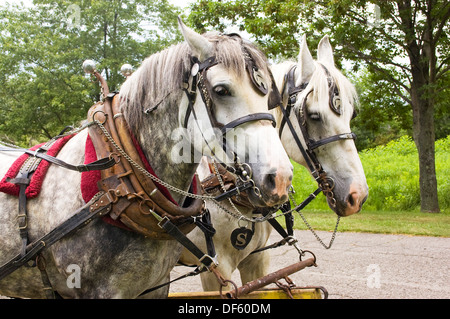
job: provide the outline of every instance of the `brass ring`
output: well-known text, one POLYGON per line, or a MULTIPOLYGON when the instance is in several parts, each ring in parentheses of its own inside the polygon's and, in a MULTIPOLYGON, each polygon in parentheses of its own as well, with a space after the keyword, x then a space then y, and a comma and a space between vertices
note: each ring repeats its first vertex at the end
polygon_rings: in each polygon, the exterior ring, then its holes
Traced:
POLYGON ((112 153, 108 156, 109 160, 113 159, 114 160, 116 164, 120 163, 120 155, 116 153, 112 153))
POLYGON ((107 115, 104 111, 100 110, 98 110, 94 112, 92 116, 93 121, 96 122, 97 122, 102 125, 106 123, 107 119, 107 115), (105 118, 106 119, 102 122, 99 121, 95 119, 95 115, 98 113, 103 113, 103 114, 105 118))

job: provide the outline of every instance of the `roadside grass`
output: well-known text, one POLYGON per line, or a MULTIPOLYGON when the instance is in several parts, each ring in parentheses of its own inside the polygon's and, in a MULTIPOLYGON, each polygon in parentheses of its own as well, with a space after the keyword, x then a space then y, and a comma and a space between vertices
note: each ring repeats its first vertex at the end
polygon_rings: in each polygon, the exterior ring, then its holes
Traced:
MULTIPOLYGON (((436 142, 436 164, 439 204, 441 209, 441 213, 424 213, 420 211, 419 173, 417 151, 411 138, 406 136, 385 145, 363 151, 359 154, 363 165, 369 189, 369 196, 360 213, 340 219, 338 231, 364 232, 390 234, 400 234, 445 237, 450 237, 450 178, 450 136, 436 142)), ((333 231, 336 223, 336 214, 329 209, 324 196, 321 194, 304 209, 303 214, 314 229, 318 230, 333 231)), ((294 178, 292 183, 296 192, 294 196, 297 205, 318 187, 305 168, 296 163, 292 162, 294 166, 294 178)), ((307 229, 301 217, 295 212, 295 229, 307 229)))
MULTIPOLYGON (((442 212, 437 214, 427 213, 423 213, 419 211, 366 211, 362 210, 360 213, 347 217, 340 218, 338 232, 361 232, 387 234, 401 234, 421 236, 450 237, 450 212, 442 212)), ((337 220, 337 215, 330 210, 326 211, 316 210, 306 210, 302 212, 306 219, 313 229, 325 231, 333 231, 337 220)), ((304 230, 308 229, 299 214, 295 213, 295 220, 294 229, 304 230)))

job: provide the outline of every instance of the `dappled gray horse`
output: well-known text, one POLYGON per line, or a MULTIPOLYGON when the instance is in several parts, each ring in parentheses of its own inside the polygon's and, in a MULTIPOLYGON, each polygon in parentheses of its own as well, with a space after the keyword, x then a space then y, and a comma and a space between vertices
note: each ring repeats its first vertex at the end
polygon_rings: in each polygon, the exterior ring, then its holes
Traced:
MULTIPOLYGON (((364 172, 353 140, 355 135, 350 134, 350 122, 355 111, 354 106, 356 95, 354 87, 334 66, 333 52, 327 36, 320 41, 318 48, 318 59, 314 62, 304 36, 297 62, 286 62, 272 66, 273 75, 283 97, 283 104, 289 116, 290 124, 287 123, 280 108, 273 110, 283 145, 290 158, 306 167, 315 180, 317 172, 313 173, 314 170, 326 172, 325 182, 332 185, 321 185, 331 209, 339 216, 348 216, 359 212, 368 195, 368 188, 364 172), (297 135, 306 153, 301 152, 292 132, 297 135), (310 163, 305 160, 305 153, 310 163), (310 155, 317 160, 311 160, 310 155), (288 125, 292 125, 292 131, 288 125)), ((230 212, 236 213, 237 217, 226 213, 215 205, 207 204, 216 233, 213 238, 218 258, 220 271, 226 278, 230 278, 233 271, 239 268, 242 284, 267 274, 270 260, 268 250, 250 254, 256 250, 266 246, 273 227, 267 222, 252 223, 239 218, 239 213, 251 220, 254 216, 254 208, 235 204, 239 211, 235 212, 233 205, 225 201, 221 204, 230 212), (251 239, 238 241, 231 234, 242 226, 252 233, 251 239), (232 240, 245 246, 239 250, 232 246, 232 240)), ((206 290, 219 290, 219 283, 210 273, 201 273, 202 286, 206 290)), ((187 236, 200 246, 205 245, 203 233, 196 229, 187 236)), ((204 179, 210 177, 211 171, 206 160, 198 167, 199 177, 204 179)), ((184 264, 197 264, 194 257, 185 249, 180 260, 184 264)), ((215 194, 219 194, 222 190, 218 188, 215 194)))
MULTIPOLYGON (((217 155, 221 152, 231 158, 230 163, 242 168, 244 162, 247 173, 251 173, 252 187, 249 191, 251 204, 262 207, 280 204, 286 200, 292 176, 292 167, 273 126, 273 117, 268 113, 273 87, 264 55, 252 45, 236 37, 213 34, 201 36, 188 28, 179 20, 180 27, 186 41, 147 58, 139 69, 127 79, 120 91, 120 112, 113 116, 124 119, 158 178, 166 183, 169 194, 176 203, 188 205, 186 197, 198 165, 193 159, 186 160, 185 154, 217 155), (256 160, 245 163, 251 150, 247 148, 230 149, 231 142, 220 134, 239 126, 239 131, 257 149, 256 160), (186 151, 185 141, 190 141, 186 151), (248 70, 249 63, 255 68, 248 70)), ((176 240, 157 240, 121 227, 113 226, 96 217, 90 223, 42 250, 41 261, 45 261, 46 288, 51 288, 64 298, 135 298, 148 289, 168 280, 170 272, 180 256, 181 246, 176 240)), ((26 223, 28 242, 31 243, 71 217, 75 211, 85 204, 80 186, 81 180, 80 173, 51 164, 43 182, 39 196, 27 201, 28 216, 26 223)), ((0 266, 22 251, 22 242, 18 227, 18 197, 0 193, 0 266)), ((15 297, 40 298, 45 296, 40 271, 35 267, 21 267, 0 281, 0 294, 15 297)), ((83 164, 89 131, 85 128, 69 139, 57 156, 59 160, 75 164, 83 164)), ((150 218, 155 211, 145 206, 150 201, 141 194, 122 194, 119 188, 104 195, 112 204, 129 196, 138 201, 143 217, 150 218)), ((12 152, 0 152, 0 176, 4 175, 16 159, 12 152)), ((167 295, 168 287, 144 295, 150 297, 163 297, 167 295)), ((113 157, 121 161, 129 161, 118 149, 113 157)), ((100 126, 102 120, 97 120, 94 125, 100 126)))

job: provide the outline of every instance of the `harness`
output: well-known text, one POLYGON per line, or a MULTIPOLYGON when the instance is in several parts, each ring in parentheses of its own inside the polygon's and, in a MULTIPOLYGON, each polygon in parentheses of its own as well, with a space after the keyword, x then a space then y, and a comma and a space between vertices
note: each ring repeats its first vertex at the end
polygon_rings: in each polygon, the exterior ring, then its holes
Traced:
MULTIPOLYGON (((280 125, 279 132, 280 139, 286 123, 287 124, 295 141, 303 156, 312 175, 317 182, 319 187, 306 198, 303 202, 298 205, 295 203, 294 198, 290 195, 295 207, 292 209, 289 201, 275 209, 269 208, 259 208, 254 210, 254 214, 261 214, 262 218, 247 219, 243 216, 237 217, 252 222, 268 221, 275 230, 282 236, 282 240, 271 245, 253 251, 252 254, 265 250, 278 247, 287 243, 294 246, 302 257, 303 251, 296 245, 297 241, 293 235, 293 211, 299 212, 306 225, 313 233, 321 244, 326 248, 330 248, 334 239, 339 223, 339 216, 336 224, 333 235, 328 245, 325 245, 306 220, 301 211, 322 191, 327 197, 331 206, 335 206, 336 202, 333 191, 334 185, 334 181, 323 169, 314 152, 316 148, 336 141, 350 139, 356 139, 356 135, 353 132, 334 135, 317 141, 310 137, 307 129, 306 114, 306 103, 308 95, 314 90, 310 90, 305 96, 303 100, 299 111, 296 115, 306 145, 306 149, 303 145, 289 118, 292 110, 296 104, 298 94, 304 91, 308 86, 308 82, 295 86, 295 74, 296 66, 293 66, 285 75, 282 92, 287 94, 287 101, 286 110, 280 103, 280 108, 283 115, 280 125), (280 225, 276 218, 271 217, 274 212, 280 209, 285 218, 286 230, 280 225)), ((219 172, 216 171, 202 182, 205 191, 210 192, 217 191, 221 185, 223 191, 223 185, 234 183, 237 180, 230 178, 221 166, 219 166, 219 172)), ((326 67, 321 64, 328 78, 329 94, 329 106, 333 112, 342 116, 342 111, 338 89, 329 72, 326 67)), ((236 188, 237 192, 233 192, 232 203, 244 206, 251 207, 246 199, 246 192, 239 192, 240 188, 236 188)), ((223 200, 223 193, 216 197, 217 200, 223 200)), ((231 188, 229 184, 226 188, 231 188)), ((355 117, 356 113, 352 115, 355 117)))
MULTIPOLYGON (((314 152, 315 148, 337 141, 349 139, 356 139, 356 134, 352 132, 339 134, 324 138, 317 141, 311 138, 307 130, 306 111, 306 104, 308 95, 314 91, 312 89, 306 94, 302 101, 300 109, 296 116, 306 147, 304 147, 290 120, 290 114, 296 103, 298 94, 304 91, 308 86, 308 82, 295 86, 295 74, 296 66, 293 66, 285 75, 282 92, 287 94, 287 101, 286 110, 282 105, 280 106, 283 116, 280 125, 279 134, 280 139, 286 123, 312 175, 320 186, 301 203, 298 206, 290 193, 290 197, 296 207, 292 210, 289 201, 280 208, 285 216, 287 232, 285 231, 275 218, 268 220, 277 232, 282 236, 282 240, 269 246, 256 250, 251 253, 256 253, 268 249, 277 247, 287 243, 294 246, 302 256, 304 252, 296 246, 297 241, 293 236, 293 220, 292 211, 298 211, 300 215, 307 226, 313 233, 320 243, 328 250, 333 243, 339 222, 339 216, 331 239, 329 245, 325 245, 306 220, 300 211, 307 206, 321 191, 325 194, 331 206, 335 208, 336 202, 333 191, 335 184, 334 180, 324 171, 314 152)), ((333 112, 342 116, 342 111, 338 89, 329 72, 325 66, 320 64, 327 76, 329 91, 329 106, 333 112)), ((268 216, 272 211, 266 209, 261 212, 264 216, 268 216)), ((353 118, 357 114, 353 112, 353 118)))
MULTIPOLYGON (((210 86, 207 81, 207 73, 210 68, 218 63, 215 56, 211 56, 201 63, 196 57, 191 57, 191 72, 185 74, 183 82, 183 89, 188 99, 188 107, 184 119, 183 127, 187 128, 190 117, 193 116, 198 126, 198 119, 194 107, 197 96, 197 88, 198 88, 211 124, 213 128, 217 128, 220 132, 221 144, 222 148, 229 157, 234 163, 234 167, 220 161, 217 157, 204 136, 203 139, 213 155, 228 171, 237 176, 241 177, 243 184, 238 185, 233 189, 221 195, 219 201, 233 196, 240 192, 251 188, 257 196, 260 196, 260 192, 251 178, 252 174, 250 166, 245 163, 241 163, 239 158, 234 151, 227 146, 226 138, 226 134, 231 130, 246 123, 263 120, 271 122, 275 128, 276 122, 272 114, 263 112, 250 114, 243 116, 225 124, 219 122, 216 118, 214 110, 214 101, 210 93, 210 86)), ((268 86, 265 82, 261 71, 256 64, 253 58, 243 44, 242 38, 236 34, 226 34, 225 36, 233 37, 241 43, 246 69, 256 91, 263 96, 269 94, 268 101, 268 111, 281 105, 281 95, 275 83, 272 73, 268 70, 270 79, 272 84, 270 90, 268 86)))
MULTIPOLYGON (((295 81, 294 77, 296 66, 293 66, 285 76, 282 92, 287 92, 288 96, 288 102, 285 110, 282 105, 280 108, 283 115, 283 119, 281 123, 279 132, 280 138, 285 124, 287 124, 292 135, 312 175, 317 182, 320 188, 327 197, 331 206, 335 208, 336 202, 333 191, 335 184, 333 179, 329 177, 318 160, 314 150, 319 147, 337 141, 351 139, 356 139, 356 134, 352 132, 339 134, 324 138, 317 141, 311 138, 308 132, 306 117, 306 106, 307 98, 313 91, 312 89, 306 94, 296 115, 306 146, 304 147, 289 118, 291 112, 297 101, 297 95, 306 89, 309 83, 304 83, 299 86, 295 86, 295 81)), ((324 65, 320 64, 324 69, 328 77, 330 97, 330 107, 336 114, 341 115, 342 111, 340 104, 339 92, 335 83, 332 79, 329 72, 324 65)))
MULTIPOLYGON (((122 158, 112 168, 101 171, 102 179, 98 184, 100 189, 105 192, 104 201, 112 204, 110 215, 113 220, 118 219, 129 228, 136 232, 154 239, 168 239, 172 237, 158 225, 159 220, 155 219, 155 214, 161 217, 166 218, 179 227, 184 234, 192 230, 195 226, 189 217, 202 215, 203 209, 203 202, 199 199, 193 199, 188 206, 184 207, 179 206, 165 196, 150 178, 143 174, 142 169, 144 165, 137 151, 135 142, 122 115, 119 111, 119 97, 114 93, 109 93, 104 102, 97 103, 88 111, 88 118, 99 124, 89 127, 89 135, 95 147, 98 156, 105 157, 122 158), (123 155, 118 152, 122 149, 129 158, 122 160, 123 155)), ((193 193, 201 192, 195 179, 194 188, 193 193)))
MULTIPOLYGON (((78 171, 100 170, 102 178, 98 184, 100 191, 86 204, 75 212, 73 216, 56 227, 49 233, 30 243, 27 238, 26 199, 23 195, 28 184, 28 178, 36 164, 12 181, 20 185, 19 216, 22 220, 19 224, 20 231, 24 246, 18 254, 0 267, 0 280, 26 264, 31 260, 36 260, 32 267, 37 265, 41 273, 47 297, 52 298, 58 295, 51 286, 45 270, 45 263, 41 251, 87 224, 95 218, 109 214, 114 220, 118 219, 133 231, 154 239, 175 239, 192 252, 199 260, 203 267, 213 272, 222 284, 225 280, 216 269, 217 263, 211 237, 214 233, 209 216, 209 212, 205 210, 202 196, 190 196, 188 206, 181 207, 163 195, 154 181, 161 181, 144 169, 128 126, 119 110, 119 99, 116 93, 110 93, 106 82, 93 67, 90 71, 101 83, 104 100, 94 105, 88 113, 89 124, 79 129, 79 131, 88 127, 90 137, 98 155, 101 159, 90 164, 80 165, 71 165, 45 153, 45 147, 35 151, 18 148, 0 147, 0 151, 17 151, 31 155, 33 159, 44 160, 65 168, 78 171), (204 231, 207 242, 208 253, 204 253, 185 236, 197 225, 204 231)), ((186 77, 184 89, 188 97, 188 110, 185 117, 185 128, 191 113, 197 119, 193 106, 195 102, 197 85, 200 91, 213 127, 220 128, 224 136, 229 130, 245 123, 262 120, 269 120, 275 127, 275 119, 270 113, 257 113, 244 116, 224 125, 216 121, 213 113, 212 100, 207 90, 206 73, 209 68, 217 64, 214 56, 201 63, 193 57, 190 73, 186 77)), ((267 88, 248 51, 245 57, 247 70, 256 89, 264 96, 268 93, 267 88)), ((239 158, 234 154, 235 167, 226 167, 247 182, 246 189, 253 187, 257 193, 256 187, 251 179, 251 171, 248 165, 239 163, 239 158)), ((269 100, 269 109, 278 106, 282 100, 271 75, 272 91, 269 100)), ((200 191, 200 184, 195 177, 196 189, 194 193, 200 191)), ((152 110, 145 110, 146 115, 152 110)), ((233 196, 231 191, 227 196, 233 196)))

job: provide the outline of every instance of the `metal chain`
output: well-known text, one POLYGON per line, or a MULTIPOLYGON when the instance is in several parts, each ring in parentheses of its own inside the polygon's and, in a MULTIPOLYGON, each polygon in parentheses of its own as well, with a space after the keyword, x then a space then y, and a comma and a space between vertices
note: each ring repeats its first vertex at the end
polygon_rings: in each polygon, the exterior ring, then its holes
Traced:
POLYGON ((188 192, 175 187, 163 181, 157 177, 153 175, 144 168, 137 163, 117 144, 104 126, 97 120, 95 122, 99 127, 107 138, 120 154, 142 173, 146 176, 170 190, 184 196, 189 197, 196 199, 207 200, 212 202, 220 209, 224 211, 231 216, 237 219, 242 219, 248 222, 263 222, 269 219, 278 217, 283 215, 287 213, 276 216, 272 216, 268 215, 264 217, 253 218, 249 218, 244 215, 234 206, 236 212, 232 212, 217 201, 216 201, 214 196, 203 195, 199 195, 188 192))
MULTIPOLYGON (((231 198, 227 198, 228 201, 231 206, 235 212, 235 214, 232 213, 227 210, 224 211, 226 212, 239 220, 243 218, 244 216, 235 205, 232 200, 231 198)), ((213 161, 213 165, 215 170, 215 174, 219 181, 221 187, 224 192, 226 192, 226 188, 225 187, 224 182, 219 172, 216 161, 213 161)))
MULTIPOLYGON (((210 201, 215 204, 218 208, 222 210, 232 217, 237 219, 241 219, 248 222, 255 223, 264 222, 270 219, 277 218, 296 211, 298 207, 294 202, 294 208, 288 211, 277 214, 269 214, 265 216, 258 217, 252 218, 247 217, 241 213, 237 207, 232 203, 235 212, 231 211, 216 200, 214 196, 203 195, 199 195, 188 192, 175 187, 163 181, 157 177, 153 175, 134 161, 114 140, 105 127, 97 120, 94 121, 99 127, 107 138, 120 154, 142 173, 146 176, 170 190, 184 196, 189 197, 196 199, 206 200, 210 201)), ((219 180, 222 186, 224 186, 222 181, 219 176, 219 180)), ((337 224, 335 230, 335 232, 337 228, 337 224)), ((218 171, 216 167, 216 171, 218 171)))
MULTIPOLYGON (((335 226, 332 236, 328 245, 326 245, 316 232, 309 223, 306 219, 302 212, 299 210, 298 212, 306 226, 312 233, 321 245, 326 249, 330 249, 335 239, 340 219, 340 216, 337 217, 336 225, 335 226)), ((294 191, 289 190, 289 196, 295 207, 296 206, 297 206, 293 195, 294 191)))
POLYGON ((137 163, 117 144, 104 126, 97 120, 95 120, 96 123, 102 131, 107 138, 116 149, 125 159, 142 173, 146 176, 170 190, 171 190, 184 196, 190 197, 195 199, 208 200, 213 200, 215 197, 204 195, 199 195, 184 191, 173 186, 163 181, 157 177, 148 172, 145 168, 142 167, 137 163))

